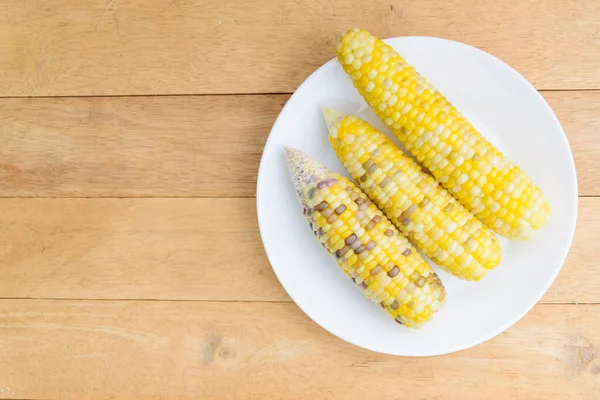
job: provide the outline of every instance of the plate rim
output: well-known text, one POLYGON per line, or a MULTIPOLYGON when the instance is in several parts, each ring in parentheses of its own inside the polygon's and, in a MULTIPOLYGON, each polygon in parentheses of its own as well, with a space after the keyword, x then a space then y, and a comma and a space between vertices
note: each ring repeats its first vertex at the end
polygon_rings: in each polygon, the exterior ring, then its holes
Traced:
POLYGON ((577 224, 579 212, 579 192, 577 170, 571 147, 564 129, 557 116, 546 100, 533 85, 524 76, 511 66, 496 56, 472 45, 450 39, 432 36, 410 35, 406 36, 399 36, 382 39, 387 45, 391 41, 407 39, 422 39, 428 41, 437 41, 450 42, 454 45, 466 47, 501 65, 516 78, 533 91, 543 106, 549 113, 562 134, 563 145, 566 149, 570 161, 568 168, 573 178, 574 190, 574 215, 569 234, 569 239, 561 257, 560 266, 548 277, 543 289, 531 302, 524 303, 521 311, 495 329, 475 340, 467 342, 462 342, 437 351, 402 354, 384 351, 371 346, 352 342, 334 329, 326 327, 316 319, 299 303, 286 286, 271 262, 272 258, 266 245, 261 221, 260 202, 260 191, 262 171, 265 167, 265 152, 273 137, 273 133, 280 123, 283 114, 299 91, 313 79, 317 73, 330 64, 337 62, 337 57, 332 58, 318 67, 296 88, 279 113, 270 130, 262 152, 257 174, 256 193, 256 204, 257 220, 263 248, 273 271, 282 286, 295 305, 303 311, 310 319, 324 330, 350 344, 376 353, 402 357, 432 357, 455 353, 475 347, 498 336, 516 324, 533 309, 547 292, 564 266, 567 257, 571 249, 577 224))

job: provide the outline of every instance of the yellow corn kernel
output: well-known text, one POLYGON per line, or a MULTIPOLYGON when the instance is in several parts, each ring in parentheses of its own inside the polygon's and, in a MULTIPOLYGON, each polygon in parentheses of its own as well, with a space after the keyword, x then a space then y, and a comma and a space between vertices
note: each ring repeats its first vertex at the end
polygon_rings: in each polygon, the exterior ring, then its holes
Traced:
POLYGON ((440 93, 396 52, 389 46, 365 30, 354 29, 344 33, 336 46, 339 61, 346 72, 352 77, 356 67, 377 71, 386 70, 399 71, 389 77, 389 82, 381 81, 379 71, 362 82, 353 78, 354 84, 366 101, 406 147, 433 175, 460 202, 489 228, 504 236, 515 239, 526 239, 536 230, 546 224, 550 217, 551 210, 542 193, 529 176, 508 159, 476 130, 468 120, 440 93), (351 56, 357 52, 369 57, 354 63, 346 63, 346 55, 351 56), (490 197, 498 202, 498 195, 502 197, 499 202, 501 208, 490 206, 480 200, 490 197), (390 103, 383 101, 384 90, 388 99, 394 96, 403 100, 390 103), (458 184, 450 177, 457 172, 464 183, 458 184), (534 206, 539 203, 544 205, 534 211, 534 206), (504 207, 509 213, 498 213, 504 207))
MULTIPOLYGON (((393 144, 391 140, 368 123, 356 117, 351 118, 333 110, 324 110, 325 116, 329 130, 329 139, 340 161, 364 191, 399 230, 431 259, 447 271, 458 277, 469 280, 479 280, 491 269, 499 264, 501 257, 501 248, 496 236, 466 209, 457 202, 412 160, 393 144), (358 137, 349 147, 338 147, 339 138, 343 140, 346 135, 354 135, 358 137), (367 159, 361 163, 354 156, 361 149, 366 149, 367 159), (484 256, 483 249, 470 243, 487 242, 488 253, 484 256), (395 165, 392 171, 378 166, 395 165), (377 175, 378 186, 372 185, 374 175, 377 175), (470 253, 470 258, 460 257, 465 252, 470 253), (359 136, 355 133, 359 131, 363 133, 359 136)), ((426 271, 417 266, 416 270, 422 274, 426 271)))
POLYGON ((288 169, 305 214, 315 234, 349 277, 355 280, 364 295, 376 302, 399 323, 412 327, 417 327, 431 319, 433 313, 441 308, 445 297, 445 289, 429 265, 359 188, 342 176, 328 171, 325 167, 298 150, 286 149, 288 158, 288 169), (412 292, 422 283, 426 284, 431 297, 414 299, 411 307, 401 308, 402 296, 412 292), (322 193, 322 200, 315 204, 313 200, 318 193, 322 193), (412 274, 410 281, 397 279, 412 274), (362 226, 359 221, 368 222, 362 226), (337 225, 339 221, 343 221, 341 226, 337 225), (338 205, 332 210, 332 204, 338 205))

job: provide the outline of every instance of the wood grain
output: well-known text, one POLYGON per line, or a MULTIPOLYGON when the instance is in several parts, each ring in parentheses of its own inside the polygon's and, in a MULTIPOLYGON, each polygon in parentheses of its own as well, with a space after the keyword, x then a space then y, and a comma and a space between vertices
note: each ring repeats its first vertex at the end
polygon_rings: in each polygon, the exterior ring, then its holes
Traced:
POLYGON ((80 196, 84 197, 103 196, 252 196, 255 192, 257 171, 263 146, 278 113, 288 96, 225 96, 221 97, 161 97, 23 99, 0 99, 0 196, 80 196))
MULTIPOLYGON (((108 98, 0 99, 0 197, 78 197, 253 196, 256 189, 256 177, 261 154, 269 132, 288 95, 263 95, 257 96, 143 97, 108 98)), ((579 92, 559 91, 543 93, 563 124, 575 156, 579 179, 579 189, 581 195, 600 195, 600 142, 596 139, 600 127, 600 91, 579 92)))
POLYGON ((600 196, 600 142, 598 134, 600 127, 600 115, 597 111, 600 106, 600 91, 576 91, 574 92, 542 92, 544 97, 557 116, 567 136, 575 161, 578 178, 578 188, 580 195, 600 196))
MULTIPOLYGON (((274 274, 264 252, 256 221, 255 199, 0 199, 0 297, 24 298, 206 300, 249 301, 291 301, 274 274)), ((600 273, 596 267, 600 248, 597 239, 600 235, 600 198, 581 198, 578 227, 572 248, 564 267, 542 301, 557 303, 600 303, 600 273)))
POLYGON ((10 393, 0 393, 0 398, 71 399, 82 400, 100 398, 123 399, 287 399, 310 398, 317 399, 413 398, 446 400, 481 399, 596 399, 600 378, 599 339, 600 320, 596 317, 600 306, 539 305, 514 327, 492 340, 475 348, 442 357, 408 358, 387 356, 360 349, 329 334, 312 322, 294 304, 164 302, 60 301, 2 300, 0 304, 0 358, 2 362, 2 387, 9 387, 10 393))
POLYGON ((480 47, 512 65, 540 89, 559 89, 600 88, 600 35, 597 17, 600 13, 600 3, 596 0, 538 0, 523 2, 518 0, 469 2, 465 0, 392 0, 384 2, 376 0, 311 2, 254 0, 85 0, 22 0, 17 7, 10 1, 0 1, 0 71, 0 96, 114 95, 137 94, 262 93, 293 91, 313 70, 334 56, 333 46, 336 35, 356 25, 370 30, 382 37, 416 35, 445 37, 480 47))

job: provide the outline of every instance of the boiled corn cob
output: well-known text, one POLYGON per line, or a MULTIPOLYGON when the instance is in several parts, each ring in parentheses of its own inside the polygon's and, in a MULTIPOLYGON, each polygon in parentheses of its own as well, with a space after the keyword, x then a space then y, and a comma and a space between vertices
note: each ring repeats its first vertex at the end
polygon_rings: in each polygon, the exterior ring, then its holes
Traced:
POLYGON ((446 189, 489 228, 506 237, 516 239, 526 239, 549 220, 551 210, 541 191, 523 171, 509 160, 477 131, 467 119, 425 79, 397 53, 389 46, 365 30, 354 29, 344 33, 336 45, 338 59, 365 100, 419 162, 423 164, 446 189))
POLYGON ((329 139, 338 157, 344 166, 361 188, 398 229, 414 243, 421 251, 442 268, 460 278, 475 281, 479 280, 491 269, 498 265, 501 259, 501 248, 496 236, 460 204, 429 175, 424 172, 416 163, 393 144, 391 140, 368 123, 353 115, 345 116, 333 110, 323 110, 329 131, 329 139))
POLYGON ((384 215, 369 201, 364 193, 343 176, 329 171, 322 165, 298 150, 286 148, 288 168, 306 217, 315 234, 329 253, 335 256, 340 267, 359 287, 364 295, 379 305, 399 323, 412 327, 417 327, 431 319, 434 313, 441 308, 445 298, 445 290, 440 280, 428 264, 384 215))

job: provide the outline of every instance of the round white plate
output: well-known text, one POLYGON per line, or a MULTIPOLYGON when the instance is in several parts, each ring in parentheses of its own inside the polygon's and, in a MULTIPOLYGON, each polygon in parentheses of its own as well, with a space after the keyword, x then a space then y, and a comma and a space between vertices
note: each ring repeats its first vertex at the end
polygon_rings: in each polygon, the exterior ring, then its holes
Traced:
POLYGON ((545 293, 561 268, 571 243, 577 214, 577 183, 574 162, 567 140, 559 122, 541 95, 521 75, 498 59, 478 49, 454 41, 425 37, 405 37, 386 40, 392 46, 455 105, 480 131, 529 174, 545 193, 553 210, 551 221, 528 242, 519 242, 502 239, 503 262, 479 283, 461 281, 433 265, 447 289, 447 303, 432 321, 419 330, 412 330, 397 324, 361 293, 339 268, 334 260, 322 247, 305 221, 286 168, 283 146, 295 147, 324 163, 330 169, 347 175, 328 142, 326 128, 320 109, 321 105, 359 114, 392 137, 364 102, 335 59, 330 61, 313 73, 297 90, 284 107, 272 129, 261 160, 257 188, 257 207, 260 230, 266 253, 279 280, 296 304, 319 325, 344 340, 370 350, 396 355, 415 356, 439 355, 464 349, 482 343, 507 329, 527 313, 545 293))

